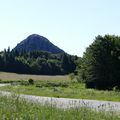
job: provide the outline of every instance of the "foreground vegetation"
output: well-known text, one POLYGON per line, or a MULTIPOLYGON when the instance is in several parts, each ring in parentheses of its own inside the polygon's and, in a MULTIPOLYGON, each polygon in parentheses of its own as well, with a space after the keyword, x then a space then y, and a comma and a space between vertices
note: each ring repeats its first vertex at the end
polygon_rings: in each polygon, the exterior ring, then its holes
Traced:
POLYGON ((26 100, 21 100, 20 101, 19 96, 12 95, 11 97, 4 97, 0 95, 0 119, 3 120, 119 120, 120 118, 120 116, 115 114, 116 113, 110 112, 104 113, 103 111, 99 112, 93 111, 87 108, 73 108, 65 110, 61 109, 51 105, 41 105, 37 103, 32 103, 24 101, 26 100))

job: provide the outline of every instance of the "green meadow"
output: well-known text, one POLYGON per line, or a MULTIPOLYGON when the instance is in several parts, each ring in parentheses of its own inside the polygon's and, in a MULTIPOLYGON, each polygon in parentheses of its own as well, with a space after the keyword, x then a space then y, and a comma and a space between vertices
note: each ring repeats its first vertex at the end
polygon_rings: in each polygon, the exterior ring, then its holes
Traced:
POLYGON ((102 90, 88 89, 86 88, 84 83, 79 83, 75 80, 72 80, 68 77, 70 76, 49 76, 31 75, 22 75, 11 73, 0 73, 1 80, 0 82, 3 83, 9 83, 13 84, 9 86, 0 87, 0 90, 8 91, 13 92, 20 94, 25 94, 41 96, 57 97, 58 98, 62 97, 63 98, 71 98, 84 99, 101 100, 116 101, 120 101, 120 92, 115 90, 107 91, 109 90, 102 90), (31 79, 31 77, 34 82, 34 84, 29 84, 28 80, 31 79), (4 80, 5 76, 7 78, 4 80), (6 76, 6 74, 8 75, 10 76, 6 76))

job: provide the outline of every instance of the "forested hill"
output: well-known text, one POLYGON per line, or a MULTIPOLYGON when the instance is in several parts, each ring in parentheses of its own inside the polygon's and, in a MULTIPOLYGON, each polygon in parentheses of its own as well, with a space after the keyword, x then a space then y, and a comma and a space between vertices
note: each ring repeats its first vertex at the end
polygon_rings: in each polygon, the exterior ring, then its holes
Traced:
POLYGON ((67 74, 73 72, 76 68, 76 62, 78 58, 77 56, 72 56, 65 53, 57 54, 53 54, 48 52, 40 51, 32 51, 30 52, 13 50, 12 49, 11 53, 9 47, 8 50, 4 50, 4 52, 1 52, 0 55, 0 71, 12 72, 28 74, 37 74, 54 75, 58 75, 67 74))
POLYGON ((24 40, 18 44, 17 45, 14 49, 14 50, 21 51, 31 52, 32 51, 39 50, 46 51, 52 53, 64 53, 64 51, 58 47, 56 46, 52 43, 46 38, 37 34, 33 34, 29 36, 24 40))

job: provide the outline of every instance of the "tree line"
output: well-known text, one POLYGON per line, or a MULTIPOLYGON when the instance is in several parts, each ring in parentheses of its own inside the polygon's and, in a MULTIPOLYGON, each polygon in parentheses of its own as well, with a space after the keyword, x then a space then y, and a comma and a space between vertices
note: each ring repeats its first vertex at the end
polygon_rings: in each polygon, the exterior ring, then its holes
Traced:
POLYGON ((40 51, 25 52, 24 50, 19 52, 20 51, 14 50, 10 51, 10 48, 6 49, 2 52, 0 52, 0 71, 12 72, 28 74, 33 74, 54 75, 58 75, 67 74, 73 72, 75 72, 74 71, 76 67, 76 62, 75 62, 78 58, 77 56, 73 56, 66 53, 58 54, 52 54, 48 52, 40 51))

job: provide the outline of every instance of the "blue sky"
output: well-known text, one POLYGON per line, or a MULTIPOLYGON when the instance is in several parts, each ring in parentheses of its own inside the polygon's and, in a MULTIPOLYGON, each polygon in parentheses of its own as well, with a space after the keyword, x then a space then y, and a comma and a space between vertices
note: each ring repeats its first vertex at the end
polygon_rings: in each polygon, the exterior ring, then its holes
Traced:
POLYGON ((85 48, 89 46, 93 41, 95 37, 95 36, 100 35, 111 34, 120 35, 120 0, 0 0, 0 40, 1 42, 0 46, 0 50, 2 50, 7 47, 10 46, 11 48, 15 47, 17 43, 24 39, 31 34, 35 34, 34 33, 42 35, 46 37, 53 43, 66 51, 67 53, 75 55, 82 56, 82 55, 85 50, 85 48))

